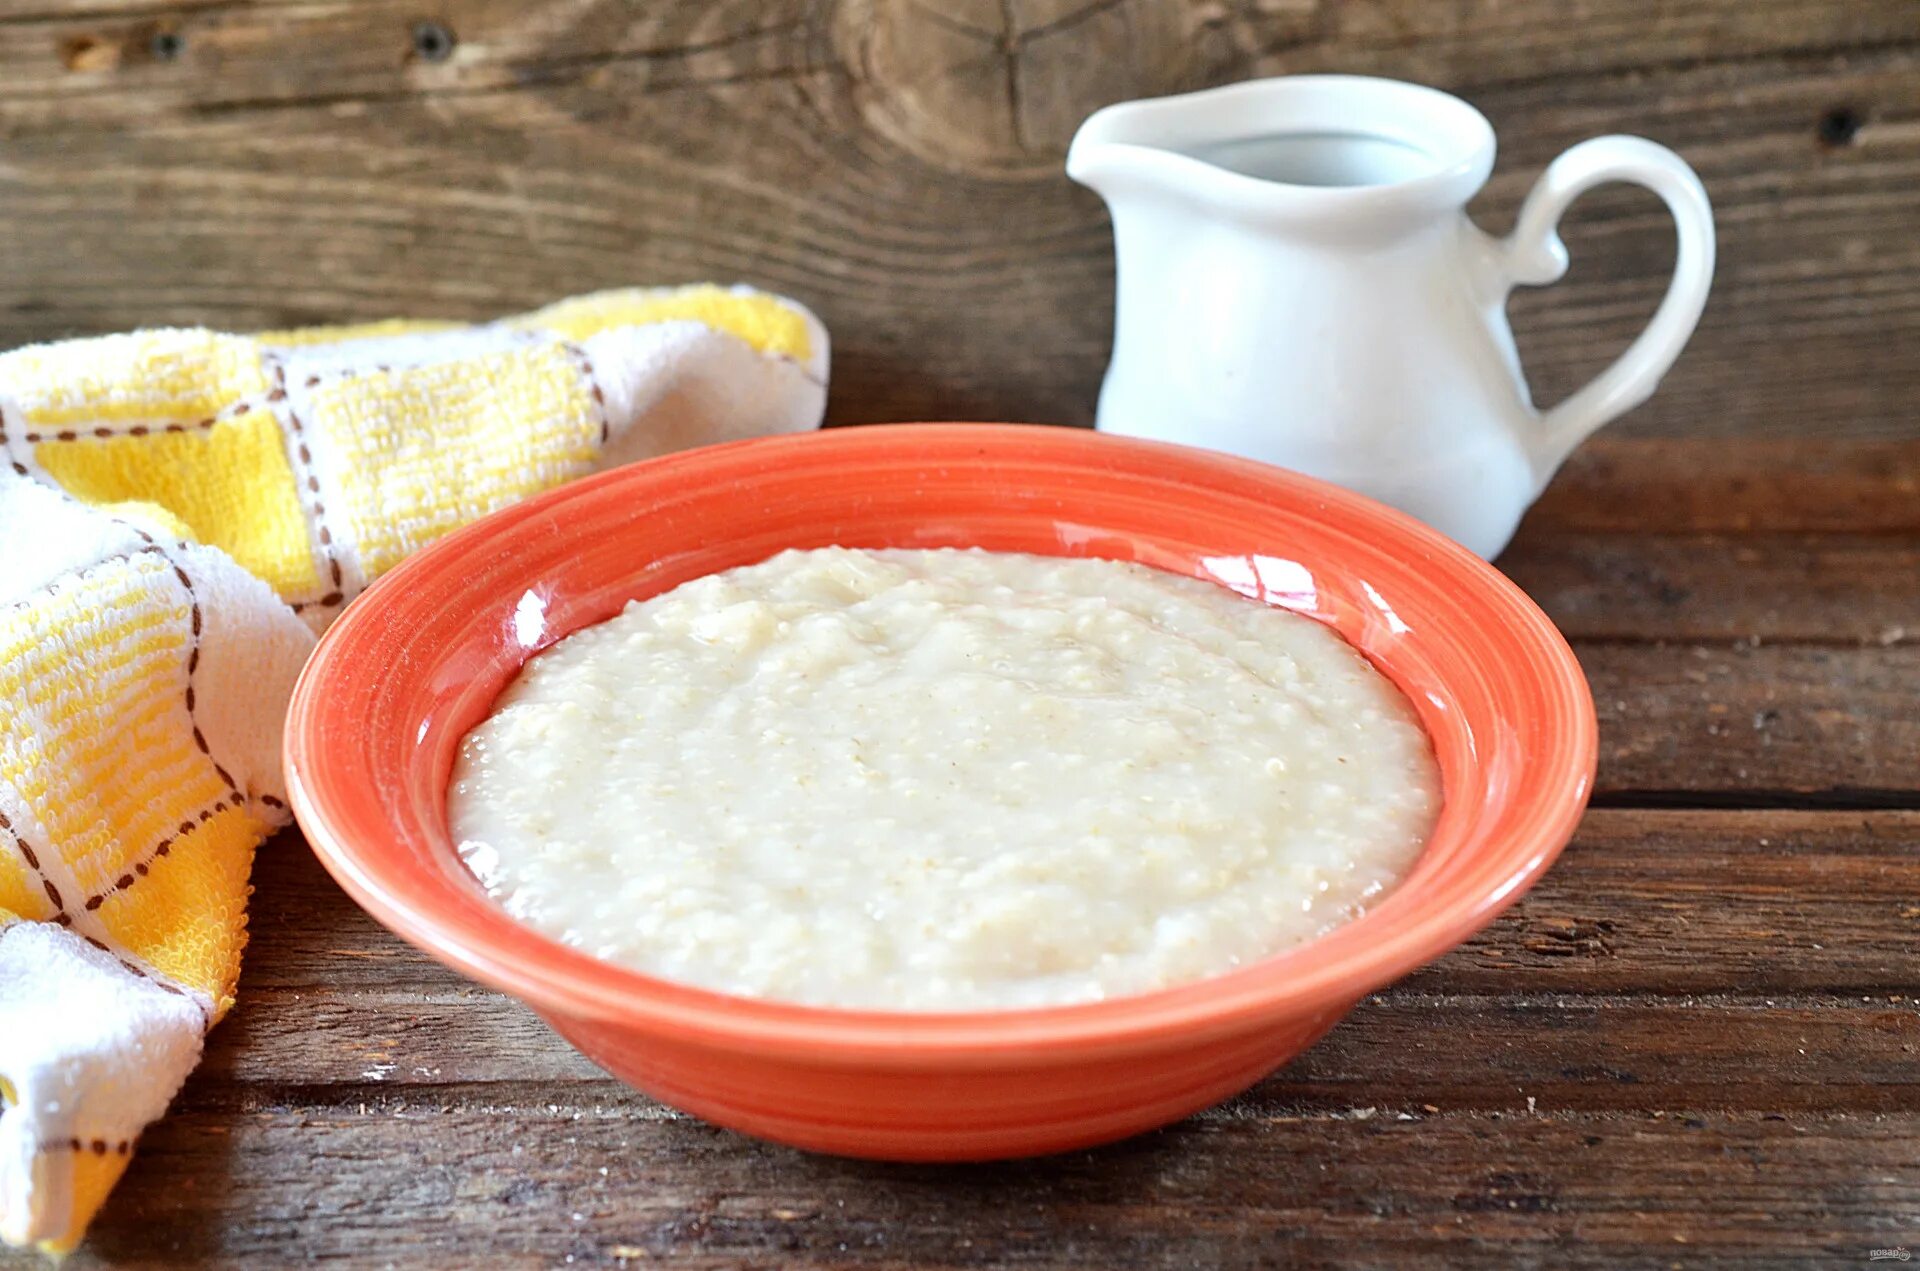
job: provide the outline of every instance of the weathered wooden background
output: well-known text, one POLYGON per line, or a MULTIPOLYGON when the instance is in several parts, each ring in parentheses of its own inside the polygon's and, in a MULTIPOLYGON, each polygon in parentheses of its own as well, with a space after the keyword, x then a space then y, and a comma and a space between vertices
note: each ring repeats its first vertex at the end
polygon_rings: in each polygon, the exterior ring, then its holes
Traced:
MULTIPOLYGON (((1110 331, 1110 240, 1100 201, 1060 175, 1065 142, 1086 112, 1110 101, 1275 73, 1335 69, 1417 78, 1468 95, 1498 126, 1504 155, 1477 212, 1501 228, 1539 168, 1567 144, 1607 130, 1646 133, 1683 151, 1713 194, 1723 241, 1719 280, 1698 339, 1659 399, 1619 429, 1629 435, 1911 435, 1920 359, 1900 355, 1920 326, 1920 5, 1910 0, 454 0, 7 0, 0 4, 0 342, 169 321, 257 327, 401 313, 480 317, 619 282, 744 277, 815 305, 837 336, 835 418, 850 421, 947 417, 1087 422, 1110 331)), ((1651 195, 1598 193, 1578 213, 1572 280, 1521 303, 1524 348, 1543 399, 1573 387, 1630 336, 1665 284, 1671 231, 1651 195)))
MULTIPOLYGON (((1603 712, 1599 807, 1545 885, 1465 950, 1377 996, 1302 1061, 1223 1109, 1115 1149, 990 1169, 906 1169, 813 1159, 680 1120, 596 1073, 525 1012, 404 949, 346 903, 290 835, 265 849, 244 998, 170 1118, 152 1131, 79 1264, 272 1266, 310 1257, 441 1267, 488 1264, 1186 1267, 1212 1265, 1858 1266, 1875 1247, 1920 1247, 1920 363, 1920 10, 1917 0, 315 0, 0 0, 0 344, 170 321, 246 328, 404 313, 481 317, 614 283, 747 278, 808 301, 835 333, 834 421, 948 417, 1088 422, 1111 322, 1111 245, 1100 202, 1059 174, 1064 145, 1081 116, 1108 101, 1282 72, 1339 69, 1417 78, 1468 95, 1499 127, 1504 155, 1475 213, 1499 230, 1545 161, 1589 134, 1638 131, 1679 148, 1701 171, 1719 212, 1721 271, 1699 334, 1658 397, 1587 448, 1558 480, 1503 562, 1574 638, 1603 712)), ((1672 231, 1651 196, 1611 190, 1575 210, 1571 279, 1516 303, 1522 348, 1542 399, 1563 395, 1630 339, 1666 284, 1672 231)))

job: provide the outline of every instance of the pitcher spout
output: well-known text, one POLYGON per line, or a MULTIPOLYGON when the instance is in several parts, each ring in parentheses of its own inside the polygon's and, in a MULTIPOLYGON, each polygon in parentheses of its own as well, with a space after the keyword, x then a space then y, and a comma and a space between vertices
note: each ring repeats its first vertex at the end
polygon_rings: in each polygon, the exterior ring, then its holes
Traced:
POLYGON ((1154 128, 1154 110, 1160 101, 1124 102, 1103 108, 1087 118, 1072 139, 1064 167, 1069 178, 1111 199, 1115 192, 1130 187, 1162 186, 1169 189, 1178 188, 1182 178, 1193 175, 1188 169, 1200 167, 1199 162, 1165 146, 1160 135, 1166 130, 1154 128))
POLYGON ((1181 135, 1185 131, 1175 126, 1183 98, 1166 98, 1115 104, 1099 110, 1085 120, 1071 141, 1065 164, 1066 175, 1102 195, 1110 204, 1122 193, 1156 190, 1171 195, 1188 193, 1207 180, 1206 164, 1183 147, 1195 139, 1181 135))
POLYGON ((1414 85, 1358 76, 1298 76, 1108 106, 1086 119, 1068 149, 1067 175, 1101 194, 1116 211, 1129 198, 1157 196, 1248 224, 1329 225, 1353 233, 1404 230, 1461 208, 1491 172, 1494 148, 1492 128, 1477 110, 1451 96, 1414 85))

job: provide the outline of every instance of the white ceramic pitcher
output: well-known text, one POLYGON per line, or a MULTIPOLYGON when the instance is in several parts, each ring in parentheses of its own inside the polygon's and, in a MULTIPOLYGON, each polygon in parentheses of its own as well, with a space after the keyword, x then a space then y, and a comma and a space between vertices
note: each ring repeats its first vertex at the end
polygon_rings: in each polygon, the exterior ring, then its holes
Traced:
POLYGON ((1608 135, 1573 146, 1546 169, 1504 240, 1481 233, 1462 210, 1491 173, 1496 143, 1490 123, 1470 105, 1440 91, 1395 81, 1349 76, 1295 76, 1113 106, 1091 115, 1073 140, 1066 171, 1106 198, 1115 228, 1118 282, 1115 346, 1099 402, 1098 427, 1109 432, 1187 442, 1280 464, 1354 488, 1414 514, 1487 557, 1503 549, 1522 514, 1573 448, 1598 428, 1646 399, 1679 354, 1703 310, 1714 264, 1714 230, 1707 196, 1694 172, 1670 150, 1643 139, 1608 135), (1504 310, 1513 287, 1557 281, 1569 263, 1556 226, 1570 202, 1608 180, 1641 183, 1664 199, 1679 229, 1676 274, 1652 322, 1615 363, 1577 393, 1543 413, 1533 408, 1504 310))

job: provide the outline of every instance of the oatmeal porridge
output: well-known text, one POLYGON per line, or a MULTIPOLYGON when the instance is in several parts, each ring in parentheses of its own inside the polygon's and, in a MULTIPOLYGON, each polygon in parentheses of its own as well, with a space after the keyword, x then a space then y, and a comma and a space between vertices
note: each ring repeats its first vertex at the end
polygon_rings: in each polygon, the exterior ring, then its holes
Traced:
POLYGON ((1215 975, 1298 944, 1352 918, 1408 871, 1436 822, 1441 785, 1429 742, 1401 694, 1328 627, 1213 585, 1133 564, 964 550, 874 551, 830 548, 797 552, 690 582, 569 637, 533 659, 463 744, 449 795, 453 835, 480 881, 521 921, 594 955, 670 979, 739 994, 821 1005, 906 1010, 1014 1008, 1108 999, 1215 975))

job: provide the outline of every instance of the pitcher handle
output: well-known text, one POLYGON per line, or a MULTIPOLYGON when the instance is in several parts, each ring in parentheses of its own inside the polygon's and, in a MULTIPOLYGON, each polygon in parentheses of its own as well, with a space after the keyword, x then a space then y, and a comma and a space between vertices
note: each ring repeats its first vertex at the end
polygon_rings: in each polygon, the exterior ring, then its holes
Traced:
POLYGON ((1677 256, 1671 284, 1650 323, 1623 353, 1592 381, 1541 416, 1542 432, 1534 449, 1538 482, 1543 485, 1569 453, 1597 429, 1648 399, 1675 361, 1696 326, 1707 297, 1714 268, 1715 235, 1710 202, 1698 176, 1675 152, 1650 140, 1610 134, 1573 145, 1550 164, 1525 200, 1512 233, 1498 244, 1504 287, 1550 284, 1565 275, 1570 259, 1557 227, 1565 211, 1578 196, 1603 182, 1624 181, 1647 187, 1664 201, 1677 226, 1677 256))

